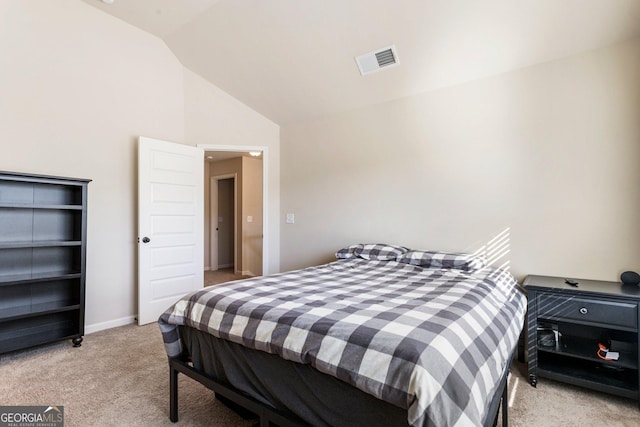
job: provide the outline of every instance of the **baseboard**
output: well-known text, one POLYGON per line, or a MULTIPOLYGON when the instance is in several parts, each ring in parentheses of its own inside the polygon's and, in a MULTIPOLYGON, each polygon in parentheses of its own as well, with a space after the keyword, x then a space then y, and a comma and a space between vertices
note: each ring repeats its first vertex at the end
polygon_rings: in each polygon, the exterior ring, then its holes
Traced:
POLYGON ((131 324, 136 322, 136 315, 125 317, 104 322, 97 323, 89 325, 85 325, 85 335, 108 329, 126 325, 131 324))
POLYGON ((233 267, 235 265, 232 263, 228 263, 230 264, 220 264, 218 265, 218 269, 227 268, 233 267))
POLYGON ((254 277, 256 275, 249 271, 238 271, 240 272, 236 272, 236 274, 241 274, 241 275, 254 277))

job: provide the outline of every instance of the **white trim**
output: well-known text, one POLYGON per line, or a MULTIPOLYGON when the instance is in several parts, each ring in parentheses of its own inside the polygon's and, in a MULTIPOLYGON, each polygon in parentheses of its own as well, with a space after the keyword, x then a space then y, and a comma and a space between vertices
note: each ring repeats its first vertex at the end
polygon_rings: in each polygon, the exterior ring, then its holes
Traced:
POLYGON ((233 145, 201 144, 197 144, 197 147, 201 148, 205 151, 232 151, 237 152, 262 151, 263 165, 263 263, 262 261, 263 269, 262 274, 265 275, 270 274, 269 259, 269 250, 268 252, 270 236, 269 232, 268 211, 269 213, 268 204, 269 200, 268 193, 268 185, 269 181, 268 177, 269 163, 269 146, 233 145))
POLYGON ((104 322, 97 323, 85 326, 85 335, 91 334, 97 332, 104 330, 136 323, 137 315, 125 317, 104 322))

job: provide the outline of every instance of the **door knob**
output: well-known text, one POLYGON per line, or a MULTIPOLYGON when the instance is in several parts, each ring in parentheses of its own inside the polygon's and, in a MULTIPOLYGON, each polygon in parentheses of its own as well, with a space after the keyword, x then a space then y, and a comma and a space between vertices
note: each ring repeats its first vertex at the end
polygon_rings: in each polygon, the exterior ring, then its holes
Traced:
POLYGON ((144 243, 148 243, 150 242, 150 238, 146 237, 143 237, 142 242, 144 243))

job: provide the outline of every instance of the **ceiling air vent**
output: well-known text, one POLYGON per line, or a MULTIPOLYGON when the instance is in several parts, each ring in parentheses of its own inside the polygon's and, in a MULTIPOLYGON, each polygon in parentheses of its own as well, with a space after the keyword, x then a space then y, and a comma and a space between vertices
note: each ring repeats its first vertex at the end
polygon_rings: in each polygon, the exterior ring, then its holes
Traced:
POLYGON ((355 57, 361 75, 369 74, 380 70, 384 68, 390 68, 399 65, 399 62, 395 45, 394 45, 380 49, 355 57))

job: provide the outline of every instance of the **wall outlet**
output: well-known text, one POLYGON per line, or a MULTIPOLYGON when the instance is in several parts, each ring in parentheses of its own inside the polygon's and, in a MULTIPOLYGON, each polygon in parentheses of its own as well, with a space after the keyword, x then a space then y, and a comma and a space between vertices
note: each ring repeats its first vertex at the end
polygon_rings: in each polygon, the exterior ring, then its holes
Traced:
POLYGON ((287 213, 286 216, 286 223, 289 224, 294 224, 295 222, 295 217, 294 213, 287 213))

